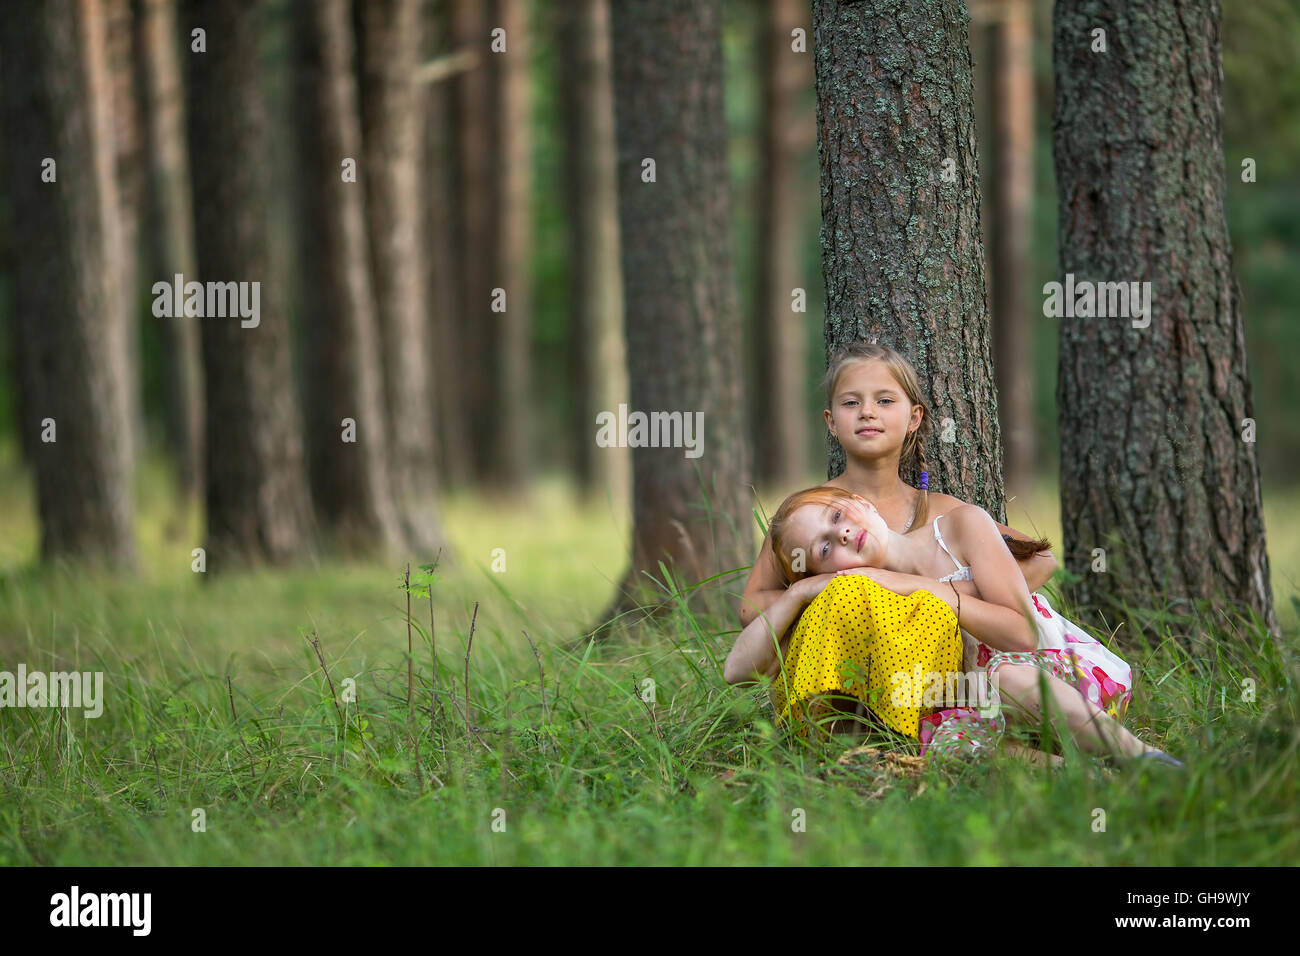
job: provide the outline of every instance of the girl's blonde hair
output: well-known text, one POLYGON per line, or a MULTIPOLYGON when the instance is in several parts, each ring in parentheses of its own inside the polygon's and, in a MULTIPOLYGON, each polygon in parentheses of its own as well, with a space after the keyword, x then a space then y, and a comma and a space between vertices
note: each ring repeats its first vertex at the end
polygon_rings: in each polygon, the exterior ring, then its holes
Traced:
MULTIPOLYGON (((906 436, 901 449, 898 471, 905 480, 914 485, 921 485, 920 474, 930 472, 924 449, 926 441, 932 429, 932 414, 920 388, 916 371, 910 362, 896 350, 874 341, 870 342, 856 341, 839 346, 830 356, 824 382, 828 410, 833 408, 833 398, 839 377, 849 365, 859 362, 880 361, 887 367, 912 405, 919 405, 922 409, 922 417, 919 426, 906 436)), ((913 528, 924 526, 928 518, 928 490, 922 489, 913 528)))

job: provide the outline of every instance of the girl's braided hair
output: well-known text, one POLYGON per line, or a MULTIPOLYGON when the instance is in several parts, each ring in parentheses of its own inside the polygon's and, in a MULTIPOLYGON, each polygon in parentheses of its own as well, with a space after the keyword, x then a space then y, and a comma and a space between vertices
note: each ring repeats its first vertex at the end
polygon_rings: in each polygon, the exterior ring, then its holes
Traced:
MULTIPOLYGON (((930 473, 925 446, 933 427, 933 415, 919 386, 918 376, 911 362, 896 350, 873 339, 869 341, 855 341, 841 345, 831 354, 823 384, 826 392, 828 409, 832 408, 835 389, 841 374, 852 363, 875 360, 885 364, 911 404, 922 407, 921 423, 904 440, 900 454, 899 473, 904 480, 915 486, 923 485, 921 475, 930 473)), ((1037 552, 1050 550, 1050 542, 1046 539, 1022 540, 1003 534, 1011 554, 1019 560, 1033 556, 1037 552)), ((923 487, 912 527, 919 528, 928 523, 928 489, 923 487)))
MULTIPOLYGON (((921 423, 905 437, 900 454, 899 473, 907 483, 917 486, 921 484, 920 475, 929 472, 924 447, 932 428, 933 416, 920 388, 915 368, 905 357, 892 348, 873 340, 869 342, 855 341, 841 345, 831 354, 823 384, 826 392, 827 409, 831 409, 838 380, 843 371, 853 363, 875 360, 885 364, 912 405, 919 405, 922 409, 921 423)), ((928 490, 922 489, 913 527, 922 527, 928 522, 928 490)))

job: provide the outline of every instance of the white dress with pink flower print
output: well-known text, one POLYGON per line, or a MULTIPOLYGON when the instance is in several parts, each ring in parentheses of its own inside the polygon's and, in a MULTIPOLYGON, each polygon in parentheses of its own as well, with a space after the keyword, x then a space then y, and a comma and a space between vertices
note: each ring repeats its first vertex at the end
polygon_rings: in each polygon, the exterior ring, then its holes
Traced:
MULTIPOLYGON (((1034 665, 1076 687, 1087 699, 1116 719, 1122 720, 1132 696, 1132 671, 1128 664, 1078 626, 1056 613, 1043 595, 1033 593, 1032 598, 1039 639, 1038 649, 1028 652, 997 651, 962 631, 965 669, 979 673, 996 717, 981 717, 975 706, 944 709, 922 719, 920 727, 921 754, 933 756, 976 753, 995 746, 1005 727, 995 682, 989 680, 999 666, 1006 663, 1034 665)), ((943 540, 937 517, 934 523, 935 536, 941 548, 952 558, 958 570, 939 580, 972 580, 971 569, 958 563, 943 540)))

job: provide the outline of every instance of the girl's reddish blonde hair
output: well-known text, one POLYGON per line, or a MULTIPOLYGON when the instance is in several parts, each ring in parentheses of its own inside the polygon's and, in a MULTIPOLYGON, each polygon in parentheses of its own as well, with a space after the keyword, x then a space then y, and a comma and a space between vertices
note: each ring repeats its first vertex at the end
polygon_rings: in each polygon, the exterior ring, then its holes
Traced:
MULTIPOLYGON (((794 569, 794 554, 797 544, 789 540, 789 521, 793 514, 804 505, 837 505, 841 507, 851 506, 855 500, 853 494, 837 487, 828 485, 820 485, 792 493, 783 501, 769 522, 769 539, 785 587, 812 574, 805 559, 802 570, 794 569)), ((1003 534, 1002 539, 1015 559, 1024 560, 1040 552, 1049 551, 1051 547, 1050 540, 1043 538, 1024 540, 1003 534)))
POLYGON ((854 499, 852 494, 834 486, 820 485, 794 492, 783 501, 769 523, 769 534, 773 552, 786 587, 811 573, 805 560, 802 570, 796 571, 794 567, 795 543, 789 540, 789 520, 798 509, 808 504, 848 506, 854 499))

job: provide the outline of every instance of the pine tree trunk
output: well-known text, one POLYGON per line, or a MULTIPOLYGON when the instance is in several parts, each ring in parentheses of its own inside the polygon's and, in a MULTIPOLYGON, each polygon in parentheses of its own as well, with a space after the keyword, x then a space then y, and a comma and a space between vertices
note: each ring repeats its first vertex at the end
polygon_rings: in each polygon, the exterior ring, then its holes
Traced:
MULTIPOLYGON (((154 281, 173 281, 178 273, 187 280, 199 278, 195 258, 189 172, 184 138, 183 93, 177 47, 175 0, 134 0, 136 83, 144 106, 141 127, 148 181, 150 280, 145 284, 152 287, 154 281)), ((180 496, 187 501, 198 497, 203 469, 203 387, 199 351, 198 319, 183 315, 151 320, 159 323, 165 396, 164 425, 167 447, 175 465, 180 496)))
MULTIPOLYGON (((428 359, 435 391, 436 425, 435 469, 447 488, 467 485, 472 471, 466 414, 465 391, 467 384, 461 372, 465 359, 459 328, 463 307, 461 282, 466 256, 457 243, 457 159, 452 110, 453 82, 445 79, 427 82, 424 91, 424 154, 422 159, 426 264, 426 294, 431 326, 428 359)), ((425 56, 430 59, 452 55, 450 2, 434 0, 425 6, 425 56)))
POLYGON ((1060 282, 1150 282, 1150 314, 1126 317, 1117 296, 1106 317, 1060 317, 1059 407, 1062 463, 1061 497, 1066 565, 1084 577, 1077 593, 1083 603, 1110 610, 1118 606, 1179 611, 1196 599, 1222 600, 1254 612, 1276 632, 1265 540, 1241 304, 1225 217, 1220 8, 1215 0, 1156 0, 1136 7, 1121 0, 1058 0, 1055 13, 1054 54, 1056 86, 1054 149, 1059 205, 1060 282), (1097 29, 1105 30, 1106 52, 1093 52, 1097 29))
MULTIPOLYGON (((977 152, 987 166, 998 161, 994 149, 996 141, 994 127, 996 114, 993 92, 996 65, 992 60, 995 44, 993 15, 999 7, 998 0, 983 2, 968 0, 970 15, 969 40, 972 62, 972 77, 974 88, 974 109, 977 152)), ((990 303, 996 302, 997 286, 993 253, 997 226, 993 193, 998 189, 995 182, 985 181, 980 192, 981 241, 985 252, 985 280, 986 300, 990 303)), ((996 314, 990 306, 990 327, 996 324, 996 314)), ((993 347, 996 355, 997 329, 992 327, 993 347)), ((1001 412, 1002 396, 999 388, 999 412, 1001 412)), ((1004 478, 1006 463, 1004 442, 1004 478)), ((995 375, 1000 374, 995 361, 995 375)))
POLYGON ((999 402, 999 416, 1004 442, 1004 483, 1011 493, 1024 493, 1038 470, 1033 407, 1035 372, 1029 293, 1034 161, 1032 42, 1032 10, 1028 0, 1006 0, 998 6, 992 27, 992 99, 995 140, 992 183, 994 214, 991 288, 993 343, 999 402))
POLYGON ((312 522, 300 422, 291 364, 290 328, 278 282, 273 282, 267 209, 270 201, 267 155, 267 115, 261 80, 261 44, 265 34, 264 3, 229 4, 219 0, 186 0, 182 8, 182 36, 189 43, 193 28, 206 30, 206 53, 185 48, 188 142, 193 182, 197 264, 203 282, 259 282, 260 310, 257 326, 245 327, 242 318, 206 316, 200 320, 208 445, 205 468, 208 527, 207 568, 210 572, 266 560, 286 564, 310 546, 312 522))
MULTIPOLYGON (((23 362, 26 351, 23 334, 23 322, 10 309, 4 317, 8 346, 6 369, 15 385, 13 390, 14 412, 17 419, 17 437, 21 460, 28 465, 33 463, 40 441, 39 419, 27 404, 34 396, 36 387, 32 379, 32 370, 23 362)), ((11 239, 12 232, 6 232, 5 237, 0 240, 0 246, 3 250, 3 266, 6 274, 13 274, 17 260, 15 253, 15 244, 11 239)))
POLYGON ((616 503, 627 501, 631 470, 627 448, 601 448, 595 444, 596 416, 602 411, 612 411, 627 400, 627 389, 619 231, 608 0, 581 0, 558 10, 560 84, 564 129, 565 202, 568 210, 571 295, 569 341, 570 375, 575 405, 573 428, 576 479, 582 494, 609 496, 616 503))
POLYGON ((505 50, 488 54, 491 96, 491 155, 494 161, 493 192, 493 248, 491 286, 505 291, 505 311, 489 313, 497 331, 496 377, 492 381, 495 407, 509 409, 508 414, 494 415, 490 435, 492 445, 489 484, 517 493, 526 487, 532 467, 535 428, 531 392, 531 280, 529 275, 531 228, 531 147, 529 95, 529 30, 526 0, 491 0, 490 26, 504 31, 505 50))
POLYGON ((491 292, 494 287, 491 265, 495 249, 491 204, 493 165, 490 153, 489 80, 489 30, 483 0, 451 0, 453 37, 458 50, 472 51, 478 58, 477 64, 463 73, 454 83, 452 126, 458 146, 457 189, 459 212, 457 219, 457 246, 463 257, 458 357, 461 363, 464 389, 452 413, 462 414, 468 436, 474 476, 479 481, 486 481, 491 473, 494 430, 499 426, 492 389, 498 378, 496 320, 500 317, 491 311, 491 292))
POLYGON ((132 527, 131 462, 121 291, 114 269, 112 220, 118 210, 112 137, 106 18, 99 0, 49 0, 11 5, 0 19, 0 91, 4 104, 3 158, 9 191, 9 225, 11 236, 10 317, 21 326, 19 362, 26 370, 21 411, 33 418, 36 438, 32 458, 41 528, 41 558, 73 557, 133 567, 136 554, 132 527), (55 182, 43 181, 46 159, 54 160, 55 182))
POLYGON ((306 398, 305 420, 310 480, 317 517, 337 548, 352 555, 394 552, 401 539, 387 471, 387 423, 381 388, 377 323, 368 264, 360 127, 349 0, 293 0, 293 19, 297 61, 295 82, 298 156, 300 254, 299 258, 306 398), (345 181, 343 163, 351 160, 350 181, 345 181))
POLYGON ((774 0, 768 5, 761 32, 760 72, 762 89, 762 110, 760 140, 760 174, 757 182, 758 242, 753 323, 757 358, 753 398, 757 480, 788 487, 805 477, 809 434, 805 313, 794 311, 793 289, 807 286, 801 277, 803 240, 799 164, 802 150, 799 95, 812 81, 810 54, 792 50, 792 30, 808 26, 808 7, 800 0, 774 0))
MULTIPOLYGON (((981 506, 1000 521, 1004 516, 999 425, 991 359, 979 217, 980 185, 973 113, 972 75, 965 4, 959 0, 814 0, 814 13, 821 188, 823 269, 827 291, 826 342, 828 354, 842 343, 877 337, 912 360, 935 417, 935 430, 927 447, 931 487, 981 506)), ((830 439, 828 477, 844 470, 844 450, 830 439)))
POLYGON ((702 413, 702 443, 695 452, 679 447, 634 447, 633 452, 633 562, 623 585, 630 590, 645 581, 643 571, 659 578, 658 562, 668 562, 690 581, 740 567, 752 559, 753 531, 747 501, 750 467, 740 366, 739 323, 732 265, 720 2, 716 0, 640 0, 612 5, 612 28, 620 220, 630 381, 630 414, 677 410, 693 420, 702 413), (655 181, 646 183, 646 159, 655 160, 655 181))
POLYGON ((130 0, 101 0, 106 17, 107 59, 109 78, 109 123, 113 145, 114 166, 117 183, 118 210, 113 218, 117 235, 114 253, 119 291, 123 298, 122 321, 123 350, 127 366, 126 412, 131 423, 131 456, 133 461, 144 452, 147 439, 142 394, 142 362, 140 317, 140 224, 144 203, 144 185, 140 128, 140 103, 136 95, 134 80, 136 52, 130 0))
POLYGON ((434 391, 426 355, 430 327, 425 310, 422 211, 418 201, 422 139, 421 92, 415 76, 421 47, 421 18, 418 0, 367 0, 359 5, 364 182, 366 195, 370 257, 379 321, 390 468, 398 516, 409 548, 430 560, 443 544, 434 477, 434 391))

